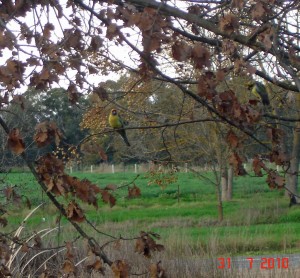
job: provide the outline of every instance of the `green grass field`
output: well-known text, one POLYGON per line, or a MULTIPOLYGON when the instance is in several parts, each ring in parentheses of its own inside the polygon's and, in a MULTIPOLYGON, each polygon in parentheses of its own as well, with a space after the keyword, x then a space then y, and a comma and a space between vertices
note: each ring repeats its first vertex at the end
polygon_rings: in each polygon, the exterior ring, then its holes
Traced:
MULTIPOLYGON (((161 236, 161 243, 172 247, 166 252, 171 252, 176 249, 179 256, 178 250, 182 250, 188 246, 192 256, 199 254, 226 255, 230 256, 249 254, 292 253, 300 251, 300 207, 288 207, 289 201, 282 191, 270 190, 265 182, 265 178, 247 177, 239 177, 234 179, 234 192, 232 201, 224 202, 224 219, 223 223, 218 223, 217 202, 214 186, 205 179, 200 179, 191 173, 179 173, 177 182, 164 188, 154 185, 148 185, 149 178, 142 174, 134 181, 141 190, 143 196, 133 199, 127 199, 127 189, 123 188, 113 193, 118 202, 113 208, 99 200, 99 209, 95 210, 92 206, 83 205, 88 219, 101 231, 115 236, 132 237, 142 230, 158 232, 161 236), (178 187, 180 192, 178 197, 178 187)), ((43 226, 54 227, 57 215, 56 211, 41 191, 33 177, 28 173, 11 173, 0 177, 3 181, 1 187, 8 185, 17 185, 19 193, 28 197, 34 207, 42 201, 46 202, 45 206, 32 215, 27 223, 28 229, 37 230, 43 226), (46 221, 42 221, 44 217, 46 221)), ((108 184, 124 185, 135 179, 135 174, 126 173, 107 174, 75 173, 74 175, 81 179, 86 178, 103 188, 108 184)), ((30 209, 10 206, 8 216, 9 225, 5 230, 12 230, 19 225, 30 209)), ((207 178, 212 178, 212 174, 206 173, 207 178)), ((62 224, 67 226, 67 221, 63 219, 62 224)), ((183 251, 182 255, 187 256, 183 251)))

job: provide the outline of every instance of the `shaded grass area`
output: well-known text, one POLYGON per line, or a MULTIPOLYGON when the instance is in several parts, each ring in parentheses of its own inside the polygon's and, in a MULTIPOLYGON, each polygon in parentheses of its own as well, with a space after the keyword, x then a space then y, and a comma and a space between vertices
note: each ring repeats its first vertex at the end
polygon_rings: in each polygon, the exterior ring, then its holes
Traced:
MULTIPOLYGON (((234 255, 243 254, 257 254, 279 252, 290 253, 299 251, 300 245, 300 207, 287 208, 289 202, 282 191, 270 190, 265 182, 265 178, 239 177, 235 179, 233 201, 223 202, 225 220, 221 223, 217 223, 217 204, 215 192, 215 186, 204 179, 200 179, 191 173, 179 173, 177 182, 165 188, 153 185, 148 186, 149 178, 142 173, 135 182, 142 192, 142 196, 135 199, 127 199, 127 188, 123 188, 113 193, 117 199, 116 207, 111 208, 99 199, 99 209, 97 210, 90 206, 82 205, 88 218, 99 230, 117 236, 131 237, 142 230, 158 232, 162 237, 161 242, 167 246, 171 246, 168 252, 178 251, 188 246, 192 254, 234 255)), ((29 219, 27 225, 33 229, 37 229, 41 226, 54 226, 58 214, 41 191, 32 176, 28 173, 12 173, 2 177, 6 183, 0 186, 11 185, 17 185, 19 191, 30 199, 34 206, 44 200, 47 204, 29 219)), ((73 174, 81 179, 86 178, 103 188, 108 184, 115 184, 119 186, 129 183, 135 179, 136 175, 127 173, 106 174, 77 173, 73 174)), ((28 210, 11 207, 8 217, 10 228, 19 225, 28 210)), ((208 178, 213 178, 212 173, 202 173, 208 178)), ((62 219, 62 225, 67 225, 67 221, 62 219)))

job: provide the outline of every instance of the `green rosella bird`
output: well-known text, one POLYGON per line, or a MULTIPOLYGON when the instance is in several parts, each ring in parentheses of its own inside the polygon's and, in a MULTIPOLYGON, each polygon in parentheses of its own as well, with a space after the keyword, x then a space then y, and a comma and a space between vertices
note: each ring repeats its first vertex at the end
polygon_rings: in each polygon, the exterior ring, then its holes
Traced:
POLYGON ((126 135, 126 133, 124 127, 125 123, 123 119, 121 118, 116 109, 112 109, 110 114, 109 117, 109 123, 112 128, 116 129, 116 130, 120 135, 128 147, 130 144, 126 135))
POLYGON ((262 83, 257 81, 254 81, 247 84, 249 89, 251 89, 252 94, 256 95, 255 96, 260 98, 263 104, 264 105, 266 106, 270 105, 270 102, 266 88, 262 83))

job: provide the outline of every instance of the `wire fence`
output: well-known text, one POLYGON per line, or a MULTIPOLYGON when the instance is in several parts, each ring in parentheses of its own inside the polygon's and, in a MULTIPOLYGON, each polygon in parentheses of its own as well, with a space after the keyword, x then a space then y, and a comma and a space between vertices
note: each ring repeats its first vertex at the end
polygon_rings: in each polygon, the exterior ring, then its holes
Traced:
MULTIPOLYGON (((153 169, 167 171, 174 169, 178 172, 188 173, 189 172, 203 172, 215 170, 219 170, 219 167, 206 164, 199 165, 191 164, 192 163, 172 164, 170 163, 166 165, 160 164, 154 164, 152 161, 147 163, 125 164, 124 163, 116 164, 106 163, 102 163, 98 165, 82 165, 80 164, 66 167, 66 169, 69 173, 78 172, 101 173, 144 173, 152 170, 153 169)), ((243 165, 247 172, 252 172, 252 163, 250 162, 243 165)), ((279 166, 275 166, 274 164, 269 164, 268 167, 278 171, 280 173, 283 169, 279 166)))

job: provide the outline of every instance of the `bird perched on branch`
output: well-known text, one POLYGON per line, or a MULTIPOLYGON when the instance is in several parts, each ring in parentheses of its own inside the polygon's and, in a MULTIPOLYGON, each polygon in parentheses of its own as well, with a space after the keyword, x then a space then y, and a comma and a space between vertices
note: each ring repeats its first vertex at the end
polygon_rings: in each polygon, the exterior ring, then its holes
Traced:
POLYGON ((110 114, 109 117, 109 123, 112 128, 116 129, 116 130, 120 135, 128 147, 130 144, 126 135, 126 133, 124 127, 127 123, 121 118, 116 109, 112 109, 110 114))
POLYGON ((265 86, 260 82, 256 81, 252 81, 247 84, 249 90, 250 88, 253 95, 254 94, 255 96, 260 98, 264 106, 266 106, 270 105, 269 97, 265 86))

